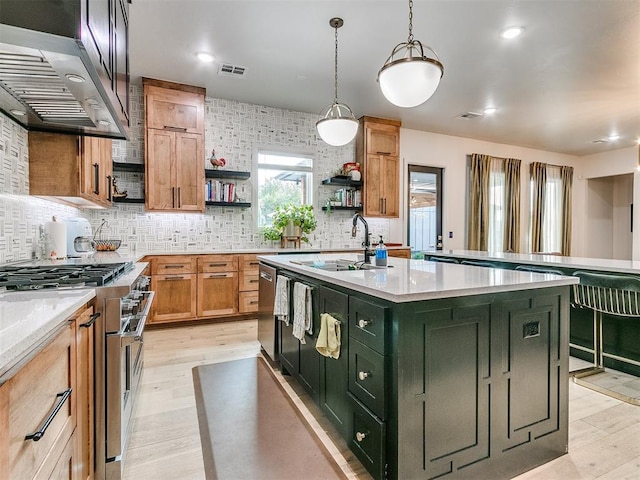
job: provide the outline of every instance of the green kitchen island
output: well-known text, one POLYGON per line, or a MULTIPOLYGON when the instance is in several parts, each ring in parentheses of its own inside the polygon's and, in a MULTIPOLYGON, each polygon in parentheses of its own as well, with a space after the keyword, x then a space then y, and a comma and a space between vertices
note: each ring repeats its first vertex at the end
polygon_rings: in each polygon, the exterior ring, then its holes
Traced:
POLYGON ((277 358, 283 371, 292 375, 315 400, 374 478, 415 479, 450 478, 507 479, 567 453, 568 435, 568 331, 570 286, 578 281, 570 277, 391 258, 387 269, 336 270, 357 259, 353 254, 334 255, 295 255, 259 256, 260 263, 276 268, 277 276, 289 277, 289 318, 293 318, 293 286, 297 281, 312 287, 313 330, 305 333, 305 344, 292 336, 292 326, 277 320, 277 358), (340 358, 321 357, 315 349, 322 313, 328 313, 341 322, 340 358))

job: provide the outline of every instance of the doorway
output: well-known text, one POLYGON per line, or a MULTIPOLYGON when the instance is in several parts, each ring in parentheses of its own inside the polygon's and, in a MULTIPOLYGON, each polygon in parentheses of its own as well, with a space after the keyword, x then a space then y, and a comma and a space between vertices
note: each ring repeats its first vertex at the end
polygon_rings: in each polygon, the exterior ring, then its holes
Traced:
POLYGON ((414 251, 426 251, 441 250, 443 246, 442 227, 442 181, 443 169, 439 168, 416 165, 408 165, 408 196, 407 200, 408 222, 408 243, 414 251))

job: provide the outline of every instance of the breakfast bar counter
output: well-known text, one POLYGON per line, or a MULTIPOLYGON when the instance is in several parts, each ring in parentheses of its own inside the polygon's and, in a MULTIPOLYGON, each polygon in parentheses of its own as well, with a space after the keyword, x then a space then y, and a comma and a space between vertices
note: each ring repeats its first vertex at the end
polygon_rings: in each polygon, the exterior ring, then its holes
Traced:
POLYGON ((578 281, 571 277, 389 258, 389 268, 362 267, 355 255, 259 256, 260 263, 275 269, 278 282, 288 283, 289 318, 294 325, 299 315, 295 292, 301 282, 310 293, 313 307, 311 328, 304 332, 304 343, 292 335, 296 327, 277 320, 278 352, 277 358, 283 370, 292 375, 311 396, 344 437, 352 451, 375 478, 417 479, 446 478, 483 478, 506 479, 566 454, 568 441, 568 331, 570 286, 578 281), (323 357, 313 347, 327 327, 340 339, 335 355, 323 357))

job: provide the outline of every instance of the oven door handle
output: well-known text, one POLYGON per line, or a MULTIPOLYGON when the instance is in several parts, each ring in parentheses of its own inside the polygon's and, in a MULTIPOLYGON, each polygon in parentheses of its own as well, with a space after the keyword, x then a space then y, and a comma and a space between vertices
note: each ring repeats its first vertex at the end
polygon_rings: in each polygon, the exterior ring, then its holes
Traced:
POLYGON ((121 335, 121 345, 124 346, 137 342, 141 341, 146 322, 155 294, 153 291, 145 292, 148 296, 145 306, 135 332, 123 333, 121 335))

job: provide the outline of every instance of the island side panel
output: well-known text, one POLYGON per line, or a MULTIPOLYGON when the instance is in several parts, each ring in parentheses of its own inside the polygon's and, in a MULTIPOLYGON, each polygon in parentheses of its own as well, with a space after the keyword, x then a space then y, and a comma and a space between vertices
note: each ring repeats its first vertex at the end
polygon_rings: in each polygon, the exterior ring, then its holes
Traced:
POLYGON ((488 295, 418 302, 397 308, 393 321, 398 333, 398 346, 395 352, 398 380, 398 442, 397 473, 396 478, 509 478, 566 453, 568 438, 568 339, 569 287, 559 287, 488 295))

